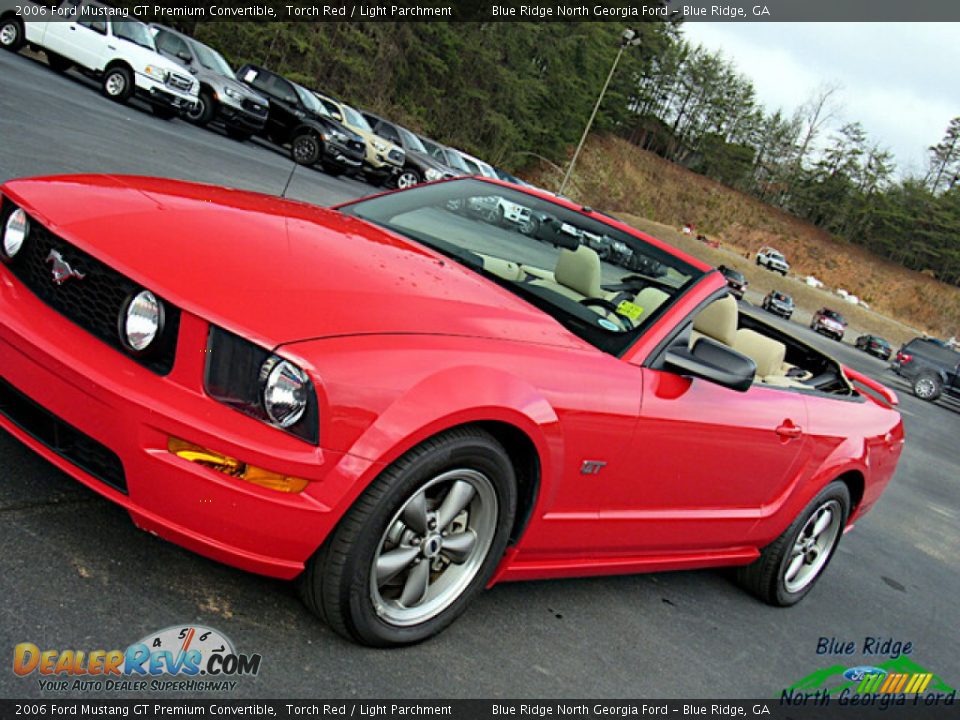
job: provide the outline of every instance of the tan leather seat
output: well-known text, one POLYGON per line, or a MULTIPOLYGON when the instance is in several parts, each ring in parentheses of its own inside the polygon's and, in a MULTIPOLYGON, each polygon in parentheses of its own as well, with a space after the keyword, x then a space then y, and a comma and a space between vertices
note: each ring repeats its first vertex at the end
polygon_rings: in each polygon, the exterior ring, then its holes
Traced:
POLYGON ((601 277, 602 271, 599 257, 595 251, 587 246, 581 245, 575 250, 561 249, 553 275, 554 281, 544 278, 531 281, 532 285, 546 287, 555 292, 577 301, 587 298, 604 298, 601 286, 601 277))
POLYGON ((706 336, 725 345, 732 347, 734 343, 738 324, 738 309, 736 300, 732 296, 728 295, 724 297, 714 301, 698 313, 694 320, 690 343, 691 348, 699 337, 706 336))
POLYGON ((786 346, 782 343, 749 329, 741 329, 736 332, 733 349, 751 358, 757 366, 756 377, 757 381, 762 381, 768 377, 780 375, 785 356, 786 346))
POLYGON ((671 297, 661 289, 652 287, 646 287, 639 292, 633 301, 634 304, 642 308, 642 314, 634 321, 635 323, 653 312, 671 297))

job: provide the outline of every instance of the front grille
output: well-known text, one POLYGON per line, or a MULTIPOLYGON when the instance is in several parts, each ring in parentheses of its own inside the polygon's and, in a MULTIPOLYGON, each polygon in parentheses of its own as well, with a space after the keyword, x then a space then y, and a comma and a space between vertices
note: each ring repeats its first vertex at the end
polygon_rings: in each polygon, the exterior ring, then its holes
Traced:
POLYGON ((261 115, 267 115, 267 108, 263 104, 245 97, 241 104, 243 108, 248 111, 261 115))
POLYGON ((388 154, 388 158, 392 161, 398 163, 402 163, 404 160, 404 153, 397 148, 392 148, 388 154))
POLYGON ((168 75, 165 84, 169 87, 182 91, 189 91, 193 86, 193 80, 185 76, 174 73, 168 75))
MULTIPOLYGON (((126 302, 143 288, 125 276, 60 238, 30 218, 30 233, 22 248, 13 260, 7 262, 8 269, 43 302, 105 343, 119 350, 136 362, 159 375, 168 375, 174 364, 180 317, 180 310, 158 296, 164 307, 164 325, 160 336, 146 353, 139 355, 130 354, 124 347, 119 336, 119 318, 126 302), (50 257, 53 251, 58 252, 73 269, 84 274, 84 278, 71 277, 60 286, 54 282, 50 257)), ((0 218, 3 224, 14 208, 12 203, 5 202, 0 218)))
POLYGON ((73 427, 20 392, 0 377, 0 413, 36 440, 52 451, 106 484, 123 493, 128 493, 123 465, 119 457, 105 446, 73 427))

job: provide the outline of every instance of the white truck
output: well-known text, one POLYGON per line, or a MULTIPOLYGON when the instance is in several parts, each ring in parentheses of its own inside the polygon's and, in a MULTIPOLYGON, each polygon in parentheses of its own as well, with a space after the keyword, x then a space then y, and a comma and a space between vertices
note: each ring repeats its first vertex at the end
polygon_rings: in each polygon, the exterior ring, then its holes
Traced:
POLYGON ((758 252, 756 256, 756 265, 765 267, 769 270, 781 273, 784 277, 788 272, 790 267, 784 255, 777 250, 771 247, 763 247, 758 252))
POLYGON ((99 80, 104 94, 113 101, 126 102, 135 95, 147 101, 159 117, 170 118, 190 108, 198 99, 199 83, 179 65, 157 53, 153 37, 146 25, 128 15, 118 14, 118 9, 106 6, 94 0, 64 0, 58 5, 20 0, 0 0, 0 47, 16 52, 25 45, 44 52, 52 69, 63 72, 74 66, 99 80))

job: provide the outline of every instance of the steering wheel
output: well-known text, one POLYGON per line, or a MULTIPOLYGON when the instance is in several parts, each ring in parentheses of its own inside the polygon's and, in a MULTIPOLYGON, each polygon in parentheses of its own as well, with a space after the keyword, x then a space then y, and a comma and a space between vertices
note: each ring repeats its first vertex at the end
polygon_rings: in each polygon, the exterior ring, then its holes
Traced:
POLYGON ((624 331, 629 331, 633 329, 633 323, 630 318, 620 313, 616 305, 604 298, 588 297, 579 301, 580 304, 586 307, 599 307, 611 313, 624 331))

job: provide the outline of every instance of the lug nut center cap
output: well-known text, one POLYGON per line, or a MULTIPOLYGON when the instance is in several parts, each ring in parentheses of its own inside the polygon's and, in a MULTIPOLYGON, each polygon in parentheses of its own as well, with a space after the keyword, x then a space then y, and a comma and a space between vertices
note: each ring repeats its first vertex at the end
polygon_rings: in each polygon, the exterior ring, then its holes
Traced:
POLYGON ((424 557, 432 559, 438 555, 442 547, 442 537, 438 534, 434 534, 427 537, 422 544, 422 550, 424 557))

